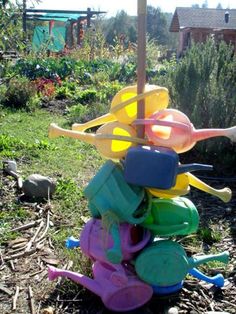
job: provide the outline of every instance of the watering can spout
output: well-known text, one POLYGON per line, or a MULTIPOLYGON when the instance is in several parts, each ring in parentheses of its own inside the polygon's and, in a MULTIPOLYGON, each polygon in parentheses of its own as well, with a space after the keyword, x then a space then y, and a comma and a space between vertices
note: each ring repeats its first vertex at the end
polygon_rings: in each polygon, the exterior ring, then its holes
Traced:
POLYGON ((227 264, 229 260, 229 252, 226 251, 219 254, 206 255, 200 256, 191 257, 189 260, 189 264, 191 267, 189 268, 194 268, 204 263, 206 263, 210 261, 217 261, 227 264))
POLYGON ((62 136, 74 138, 90 144, 95 145, 95 136, 94 134, 90 134, 77 131, 74 131, 68 130, 61 128, 54 123, 52 123, 49 128, 49 132, 48 134, 50 138, 54 138, 62 136))
POLYGON ((193 140, 197 142, 198 141, 204 140, 209 138, 223 136, 228 137, 231 141, 235 142, 236 140, 236 126, 233 127, 225 129, 203 129, 195 130, 193 133, 193 140))
POLYGON ((78 131, 83 132, 90 128, 104 124, 110 122, 116 121, 116 117, 113 115, 109 113, 102 116, 96 118, 92 120, 82 124, 78 124, 76 123, 72 125, 72 130, 74 131, 78 131))
POLYGON ((207 171, 212 170, 213 170, 213 166, 211 165, 204 164, 192 163, 193 164, 189 164, 179 165, 177 172, 178 170, 178 174, 181 174, 187 172, 203 170, 207 171))
POLYGON ((190 274, 195 277, 199 279, 200 280, 207 281, 205 282, 211 283, 216 286, 219 287, 223 287, 224 285, 224 278, 222 274, 218 274, 212 277, 210 277, 200 272, 198 269, 194 268, 190 270, 189 273, 190 274))
POLYGON ((70 271, 56 268, 52 266, 49 266, 48 269, 48 278, 50 281, 54 280, 58 277, 63 277, 68 278, 75 282, 80 284, 94 293, 100 296, 101 296, 101 288, 99 284, 94 280, 90 278, 79 273, 77 273, 70 271))

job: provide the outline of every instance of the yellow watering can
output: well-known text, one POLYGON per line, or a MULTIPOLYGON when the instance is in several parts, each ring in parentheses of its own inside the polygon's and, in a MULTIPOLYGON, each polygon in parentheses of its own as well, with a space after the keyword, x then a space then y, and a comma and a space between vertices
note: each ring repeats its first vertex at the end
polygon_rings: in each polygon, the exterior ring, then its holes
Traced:
POLYGON ((229 202, 232 196, 232 191, 228 188, 227 187, 222 189, 216 189, 210 186, 192 174, 188 172, 188 173, 181 174, 176 177, 176 182, 175 186, 170 189, 166 190, 158 189, 153 189, 151 188, 147 189, 153 196, 161 198, 172 198, 183 195, 187 194, 190 190, 190 185, 198 189, 215 196, 222 200, 222 201, 226 203, 229 202))
POLYGON ((112 122, 117 120, 125 124, 129 124, 134 121, 137 117, 137 101, 141 99, 145 98, 145 117, 149 116, 155 112, 166 108, 168 106, 169 98, 168 91, 166 88, 147 84, 145 87, 144 93, 137 95, 137 86, 135 85, 126 87, 119 91, 114 97, 112 101, 111 106, 110 113, 104 115, 100 117, 94 119, 83 124, 73 124, 72 129, 73 130, 84 132, 87 129, 107 123, 112 122))
POLYGON ((106 124, 102 126, 97 130, 96 134, 68 130, 58 127, 56 124, 52 123, 49 128, 49 137, 53 138, 61 136, 71 137, 96 146, 96 147, 101 155, 107 158, 116 159, 121 159, 126 155, 128 148, 134 145, 141 144, 145 144, 149 143, 146 140, 136 137, 136 132, 134 128, 130 126, 117 122, 112 122, 106 124))

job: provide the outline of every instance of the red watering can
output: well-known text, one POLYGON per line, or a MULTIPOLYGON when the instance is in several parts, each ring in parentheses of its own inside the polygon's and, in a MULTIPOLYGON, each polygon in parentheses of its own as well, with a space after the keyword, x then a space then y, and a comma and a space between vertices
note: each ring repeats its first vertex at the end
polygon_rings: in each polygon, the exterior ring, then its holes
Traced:
POLYGON ((155 145, 173 148, 177 153, 181 153, 185 152, 189 150, 199 141, 214 137, 221 136, 229 137, 232 141, 236 141, 236 126, 230 128, 224 129, 195 129, 193 125, 189 119, 185 114, 180 111, 173 109, 165 109, 155 113, 150 116, 150 119, 138 119, 134 121, 134 125, 142 124, 146 125, 145 129, 148 137, 155 145))

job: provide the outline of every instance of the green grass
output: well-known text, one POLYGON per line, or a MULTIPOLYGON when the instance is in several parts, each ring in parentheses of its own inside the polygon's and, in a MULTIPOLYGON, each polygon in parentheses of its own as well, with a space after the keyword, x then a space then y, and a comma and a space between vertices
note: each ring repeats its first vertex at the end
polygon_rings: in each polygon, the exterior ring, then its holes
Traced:
MULTIPOLYGON (((79 229, 85 224, 81 219, 82 216, 88 216, 87 203, 83 195, 83 190, 93 176, 104 161, 97 152, 94 147, 76 140, 68 138, 64 138, 48 139, 48 128, 50 123, 54 122, 63 127, 69 128, 66 118, 61 116, 52 114, 42 110, 38 110, 32 113, 28 113, 23 111, 2 111, 0 118, 0 164, 5 159, 15 159, 19 170, 24 179, 30 174, 37 173, 47 176, 57 180, 57 186, 55 194, 51 201, 56 219, 55 226, 50 230, 52 238, 61 254, 70 255, 74 252, 67 252, 64 248, 64 242, 67 236, 72 235, 79 236, 79 229)), ((1 242, 7 241, 15 237, 10 231, 17 219, 22 219, 27 218, 28 213, 23 211, 19 204, 18 205, 12 196, 12 204, 6 203, 2 206, 13 206, 10 210, 2 210, 0 213, 1 226, 0 227, 2 237, 1 242)))

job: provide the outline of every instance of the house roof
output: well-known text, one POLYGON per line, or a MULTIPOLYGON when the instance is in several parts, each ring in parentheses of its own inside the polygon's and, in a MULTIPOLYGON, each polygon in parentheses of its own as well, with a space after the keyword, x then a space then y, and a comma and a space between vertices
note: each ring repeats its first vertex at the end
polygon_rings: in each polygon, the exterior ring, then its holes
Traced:
POLYGON ((187 28, 199 28, 220 29, 225 29, 236 30, 236 9, 217 9, 201 8, 197 8, 177 7, 173 16, 170 27, 170 32, 179 32, 180 29, 187 28), (229 14, 229 21, 227 24, 225 21, 225 14, 227 11, 229 14))

